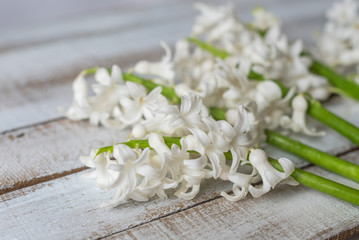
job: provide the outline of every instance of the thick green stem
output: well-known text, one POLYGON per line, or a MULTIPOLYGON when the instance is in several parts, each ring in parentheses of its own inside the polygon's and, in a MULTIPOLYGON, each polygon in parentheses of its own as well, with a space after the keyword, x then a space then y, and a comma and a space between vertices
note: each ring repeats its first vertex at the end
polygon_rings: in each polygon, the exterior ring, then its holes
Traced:
POLYGON ((265 130, 265 133, 267 137, 267 142, 275 146, 292 153, 307 160, 312 163, 316 165, 338 174, 355 181, 359 182, 359 166, 318 150, 302 143, 289 138, 273 131, 265 130))
POLYGON ((318 75, 325 77, 330 83, 332 85, 340 90, 343 94, 356 100, 359 101, 359 85, 352 81, 341 76, 334 71, 329 67, 312 58, 312 64, 310 67, 310 71, 318 75))
MULTIPOLYGON (((359 205, 359 190, 352 188, 325 178, 319 176, 301 169, 296 168, 291 175, 295 180, 302 184, 306 186, 327 194, 350 203, 357 205, 359 205)), ((278 161, 271 158, 269 158, 270 163, 279 171, 284 171, 278 161)))
MULTIPOLYGON (((352 188, 330 180, 316 175, 297 168, 296 167, 294 171, 291 175, 295 180, 304 185, 337 198, 348 202, 359 206, 359 190, 352 188)), ((129 142, 121 143, 134 148, 142 148, 150 147, 148 141, 149 140, 130 140, 129 142)), ((164 137, 165 142, 168 147, 170 147, 175 144, 181 147, 180 138, 176 137, 164 137)), ((270 164, 279 171, 283 171, 282 167, 277 160, 270 158, 269 159, 270 164)), ((100 148, 97 154, 108 152, 113 152, 113 146, 107 146, 109 147, 100 148)), ((229 160, 233 159, 231 155, 228 151, 224 156, 229 160)))
MULTIPOLYGON (((306 96, 310 99, 309 100, 308 114, 335 130, 352 141, 359 146, 359 128, 353 125, 322 107, 320 103, 314 99, 306 92, 306 96)), ((231 55, 224 50, 219 50, 210 44, 202 42, 201 40, 194 38, 188 38, 189 41, 196 44, 203 49, 211 53, 216 56, 216 54, 223 59, 231 55)), ((323 74, 331 75, 332 73, 335 74, 335 72, 328 68, 315 61, 313 62, 315 69, 320 69, 323 74)), ((251 70, 248 77, 252 80, 263 81, 265 78, 261 75, 251 70)), ((352 93, 359 98, 359 86, 354 83, 356 86, 345 83, 345 87, 349 89, 353 89, 352 93)), ((282 84, 278 80, 273 80, 280 88, 284 97, 288 93, 289 89, 282 84)), ((340 76, 336 74, 335 80, 338 85, 340 81, 338 79, 340 76)))
POLYGON ((308 114, 335 130, 356 144, 359 145, 359 128, 355 126, 343 119, 333 113, 332 113, 323 107, 322 107, 321 103, 316 100, 310 97, 309 102, 308 114))

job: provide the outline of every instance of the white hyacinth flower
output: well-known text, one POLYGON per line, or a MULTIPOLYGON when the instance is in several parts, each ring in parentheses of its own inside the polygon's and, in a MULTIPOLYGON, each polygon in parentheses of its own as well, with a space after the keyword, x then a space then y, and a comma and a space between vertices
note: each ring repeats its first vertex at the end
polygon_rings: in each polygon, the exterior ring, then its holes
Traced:
POLYGON ((129 96, 122 96, 119 100, 119 106, 114 109, 114 116, 126 125, 133 125, 138 123, 144 119, 149 119, 153 117, 153 110, 159 106, 168 103, 165 97, 161 95, 162 88, 158 87, 147 93, 146 88, 139 84, 131 82, 125 82, 129 92, 129 96))
POLYGON ((192 94, 181 97, 181 104, 179 109, 177 106, 167 105, 160 108, 156 111, 162 114, 171 116, 171 123, 168 125, 172 128, 175 135, 185 135, 189 133, 188 130, 190 128, 197 127, 201 129, 206 128, 202 121, 202 117, 207 117, 208 113, 207 109, 203 106, 201 98, 198 95, 192 94))
POLYGON ((359 4, 357 1, 353 0, 342 0, 344 1, 337 2, 333 4, 333 6, 327 13, 328 18, 339 23, 346 24, 344 23, 348 23, 350 24, 356 21, 357 21, 358 15, 359 4))
POLYGON ((218 23, 221 23, 226 21, 234 17, 233 7, 230 4, 222 6, 214 6, 201 3, 198 3, 193 6, 201 12, 201 15, 198 16, 192 30, 192 33, 195 37, 211 30, 213 31, 217 26, 218 23))
POLYGON ((198 47, 193 48, 187 41, 181 40, 176 43, 173 60, 169 46, 162 43, 166 55, 159 62, 139 61, 131 71, 154 78, 154 82, 173 86, 175 78, 182 81, 173 88, 182 100, 174 105, 161 94, 162 90, 160 86, 149 91, 143 85, 123 80, 122 70, 114 65, 111 71, 103 68, 98 69, 95 75, 96 84, 92 85, 93 95, 89 96, 84 73, 80 74, 73 84, 74 95, 73 104, 65 114, 75 120, 89 119, 92 124, 99 124, 109 127, 122 127, 129 126, 133 128, 129 138, 131 142, 113 146, 113 151, 98 154, 94 149, 88 157, 81 157, 81 161, 87 166, 96 169, 88 174, 97 178, 98 187, 116 191, 114 198, 102 206, 115 207, 131 199, 137 201, 148 201, 154 197, 167 198, 167 190, 172 189, 178 198, 191 200, 199 193, 203 180, 211 178, 232 182, 233 194, 222 192, 222 196, 231 201, 237 201, 244 198, 249 192, 254 197, 259 197, 287 179, 294 170, 294 165, 287 159, 280 159, 284 172, 277 171, 270 163, 264 151, 259 149, 250 150, 258 146, 265 137, 264 128, 275 129, 281 124, 285 128, 311 135, 321 134, 307 127, 305 116, 308 104, 303 95, 299 95, 292 100, 293 109, 292 118, 286 117, 290 112, 288 107, 295 90, 293 87, 284 97, 280 87, 270 80, 250 81, 247 77, 253 75, 252 70, 259 72, 266 78, 275 78, 284 85, 296 85, 297 89, 312 92, 315 98, 327 98, 328 90, 324 80, 309 73, 310 58, 301 56, 303 47, 300 41, 289 42, 281 31, 275 16, 258 8, 254 13, 254 21, 251 26, 244 25, 237 19, 231 6, 216 7, 204 4, 196 4, 201 13, 193 29, 193 35, 205 37, 207 42, 230 53, 226 59, 221 59, 198 47), (217 121, 208 113, 214 109, 213 117, 224 118, 222 109, 227 109, 226 115, 227 121, 217 121), (128 146, 133 143, 137 146, 132 149, 128 146), (261 181, 263 185, 255 185, 261 181))
POLYGON ((295 168, 294 164, 289 160, 285 158, 280 158, 278 161, 283 169, 283 173, 277 170, 269 163, 268 158, 266 154, 263 150, 259 149, 255 149, 250 152, 249 160, 252 165, 256 170, 261 177, 263 183, 259 186, 249 186, 249 191, 253 197, 257 198, 270 191, 270 189, 274 188, 277 184, 286 179, 292 174, 295 168))
POLYGON ((118 121, 111 119, 114 110, 117 106, 121 97, 126 96, 128 93, 127 89, 124 85, 124 81, 122 78, 122 71, 117 65, 113 65, 111 72, 111 77, 106 68, 99 68, 95 75, 95 79, 97 83, 92 85, 92 88, 96 96, 91 97, 91 105, 90 124, 96 125, 101 124, 108 127, 121 127, 121 125, 118 121))
POLYGON ((181 139, 181 148, 174 144, 170 150, 166 145, 162 137, 157 134, 153 133, 149 135, 149 144, 156 152, 164 164, 164 168, 166 173, 165 178, 167 178, 167 176, 171 176, 170 180, 168 178, 166 182, 173 181, 177 183, 181 183, 181 187, 177 191, 175 194, 180 198, 187 199, 187 200, 192 199, 198 194, 200 187, 201 181, 205 178, 207 170, 203 169, 207 166, 207 160, 205 157, 201 156, 195 158, 191 158, 190 154, 187 152, 188 148, 188 143, 185 137, 181 139), (192 189, 189 192, 188 189, 192 189))
POLYGON ((307 100, 303 94, 298 94, 292 101, 292 105, 293 111, 292 118, 286 117, 288 116, 283 116, 280 121, 281 126, 284 128, 289 128, 293 130, 295 132, 302 132, 310 136, 324 136, 326 132, 320 131, 319 132, 312 128, 309 128, 306 123, 306 113, 308 108, 308 104, 307 100))
MULTIPOLYGON (((250 129, 248 113, 243 106, 239 105, 236 113, 237 117, 236 121, 233 127, 226 121, 219 121, 218 123, 223 135, 228 142, 229 151, 231 152, 232 156, 232 163, 228 174, 234 174, 237 170, 241 162, 245 162, 248 154, 249 146, 253 145, 253 141, 252 134, 250 129)), ((226 177, 229 178, 230 176, 226 177)))
POLYGON ((81 120, 89 118, 89 117, 91 110, 91 106, 89 101, 88 92, 88 87, 85 78, 85 73, 81 72, 74 81, 72 85, 73 93, 73 100, 72 104, 67 111, 65 111, 61 109, 60 111, 68 118, 72 120, 81 120))
POLYGON ((144 61, 144 60, 139 62, 134 66, 133 71, 140 74, 149 75, 155 76, 155 81, 162 84, 169 85, 173 85, 174 83, 175 73, 173 69, 173 64, 171 60, 171 51, 169 47, 166 43, 162 42, 161 41, 161 46, 164 48, 165 52, 165 56, 163 56, 160 62, 154 62, 144 61))
POLYGON ((334 67, 343 74, 348 70, 352 70, 351 68, 359 64, 359 31, 358 27, 359 21, 359 5, 358 1, 352 0, 344 0, 339 2, 335 2, 331 8, 327 12, 327 18, 328 20, 323 30, 316 39, 317 41, 316 47, 313 51, 316 56, 324 62, 334 67))
POLYGON ((224 139, 223 134, 220 130, 218 123, 214 119, 210 118, 205 118, 203 119, 209 131, 204 131, 198 128, 189 129, 193 135, 186 136, 189 143, 189 150, 193 150, 198 152, 202 155, 206 155, 211 164, 212 172, 214 178, 217 179, 221 175, 221 170, 225 164, 225 159, 224 152, 227 152, 229 150, 229 146, 228 142, 224 139))
POLYGON ((259 6, 260 7, 257 7, 252 10, 252 14, 254 18, 254 19, 251 23, 250 21, 250 25, 256 29, 264 31, 274 26, 279 25, 279 21, 277 17, 272 13, 264 10, 263 7, 259 6))
POLYGON ((90 156, 82 156, 81 155, 80 160, 85 166, 96 169, 94 170, 96 171, 92 171, 85 174, 85 177, 94 178, 96 178, 98 187, 105 189, 112 185, 117 179, 119 177, 119 173, 108 168, 108 166, 111 161, 108 153, 103 153, 96 156, 97 152, 97 149, 93 149, 91 152, 90 156))
POLYGON ((137 138, 143 138, 149 132, 161 132, 168 135, 175 136, 181 136, 189 134, 189 128, 197 127, 203 129, 207 126, 201 121, 202 117, 208 117, 209 114, 207 109, 202 103, 201 98, 197 95, 193 94, 189 94, 181 97, 181 103, 180 107, 174 105, 166 104, 160 106, 152 111, 153 117, 146 120, 135 126, 132 133, 137 138))
POLYGON ((122 144, 117 144, 119 145, 114 146, 113 155, 115 159, 115 163, 109 165, 109 167, 112 171, 116 171, 119 173, 119 177, 108 188, 116 188, 116 194, 114 198, 107 203, 102 206, 107 207, 114 207, 120 204, 129 199, 140 200, 138 199, 148 200, 147 196, 142 196, 136 191, 136 187, 141 184, 141 182, 146 180, 159 178, 160 174, 160 171, 147 164, 146 164, 149 159, 150 148, 144 149, 141 153, 136 153, 134 150, 127 146, 122 144))

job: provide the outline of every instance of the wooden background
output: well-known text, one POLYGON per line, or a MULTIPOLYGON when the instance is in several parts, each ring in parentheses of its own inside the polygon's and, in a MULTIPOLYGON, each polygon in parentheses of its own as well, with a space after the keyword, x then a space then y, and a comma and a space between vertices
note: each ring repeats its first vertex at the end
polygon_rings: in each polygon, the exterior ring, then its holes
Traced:
MULTIPOLYGON (((174 197, 164 200, 156 199, 146 203, 129 202, 113 210, 99 209, 99 205, 112 197, 113 193, 104 192, 96 188, 93 181, 81 177, 85 169, 78 160, 79 155, 88 154, 90 149, 124 140, 127 135, 123 132, 90 126, 87 122, 72 122, 59 115, 58 106, 69 107, 72 97, 71 82, 82 69, 95 66, 110 66, 115 63, 124 68, 129 67, 141 59, 157 59, 164 53, 159 44, 161 39, 172 45, 176 39, 189 35, 196 15, 192 1, 171 0, 131 1, 65 0, 59 1, 37 0, 27 1, 0 1, 0 203, 0 239, 202 239, 346 239, 359 234, 359 208, 302 186, 280 186, 258 200, 248 196, 245 200, 235 203, 227 202, 219 193, 224 190, 230 190, 231 186, 223 182, 205 182, 198 197, 191 201, 178 200, 174 197)), ((313 32, 321 28, 325 21, 324 13, 333 1, 296 1, 292 0, 252 1, 236 1, 240 17, 245 20, 250 19, 250 10, 259 4, 279 15, 283 23, 283 29, 292 39, 301 37, 307 45, 311 45, 313 32)), ((298 135, 292 136, 313 146, 359 164, 359 149, 341 136, 313 121, 314 125, 328 132, 324 138, 312 139, 298 135)), ((359 126, 359 104, 335 96, 324 105, 359 126)), ((357 188, 359 184, 349 181, 311 165, 302 160, 268 146, 268 150, 273 157, 288 156, 295 160, 299 167, 357 188)))

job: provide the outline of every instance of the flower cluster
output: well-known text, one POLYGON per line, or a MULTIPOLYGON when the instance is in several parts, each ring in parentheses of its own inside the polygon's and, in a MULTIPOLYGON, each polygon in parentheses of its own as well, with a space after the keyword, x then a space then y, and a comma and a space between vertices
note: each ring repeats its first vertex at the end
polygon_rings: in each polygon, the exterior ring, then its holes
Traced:
MULTIPOLYGON (((295 85, 300 91, 309 91, 317 98, 327 97, 328 93, 327 85, 325 80, 308 72, 309 58, 301 56, 302 46, 298 40, 290 44, 284 35, 280 33, 278 22, 274 15, 266 12, 261 7, 254 10, 255 20, 246 26, 237 20, 230 5, 216 7, 203 4, 195 5, 201 12, 193 28, 193 35, 206 36, 208 40, 215 45, 232 53, 229 57, 222 59, 216 57, 196 46, 192 48, 187 40, 180 40, 176 43, 173 58, 170 49, 165 43, 161 43, 166 53, 159 62, 139 61, 130 71, 150 78, 156 83, 166 86, 174 87, 176 93, 179 97, 191 93, 201 96, 205 106, 222 108, 227 110, 227 120, 234 125, 237 115, 233 114, 238 104, 244 105, 251 101, 256 102, 258 115, 263 128, 275 129, 279 127, 312 135, 322 135, 312 131, 308 131, 305 121, 299 121, 293 117, 299 115, 296 111, 303 112, 295 107, 291 119, 290 100, 295 92, 294 88, 284 97, 278 85, 271 81, 251 81, 248 76, 252 68, 269 79, 275 78, 291 86, 295 85), (266 32, 264 38, 259 32, 266 32)), ((119 128, 135 125, 144 121, 150 131, 158 125, 156 121, 150 121, 154 118, 153 109, 168 105, 167 100, 160 94, 161 88, 159 87, 147 95, 146 89, 138 84, 124 81, 119 67, 114 66, 110 74, 105 68, 98 69, 95 75, 96 84, 91 85, 95 96, 88 97, 87 83, 84 78, 84 73, 80 74, 73 84, 74 98, 72 106, 64 114, 72 120, 89 119, 92 124, 119 128)), ((140 133, 142 128, 138 126, 134 134, 140 133)), ((157 112, 155 120, 162 116, 157 112)), ((170 110, 173 106, 166 109, 164 113, 170 110)), ((167 122, 171 121, 168 116, 167 122)))
POLYGON ((359 28, 358 30, 359 18, 358 9, 359 5, 357 1, 353 0, 346 0, 334 3, 332 8, 328 10, 327 15, 328 20, 323 31, 317 40, 318 54, 323 61, 330 65, 334 66, 338 65, 347 66, 358 65, 359 61, 359 28))
POLYGON ((80 158, 86 166, 96 169, 91 175, 97 178, 97 183, 99 187, 116 191, 115 197, 104 206, 115 207, 129 199, 140 201, 147 201, 156 195, 161 198, 167 198, 165 190, 170 189, 177 189, 175 195, 183 199, 192 199, 198 194, 202 180, 210 178, 219 179, 232 182, 233 186, 233 196, 224 192, 220 193, 229 200, 234 201, 242 199, 249 193, 254 197, 260 197, 283 180, 287 179, 294 170, 294 164, 289 160, 282 157, 279 161, 285 172, 280 172, 272 167, 264 151, 260 149, 250 149, 256 142, 256 133, 258 126, 250 122, 250 118, 255 118, 254 113, 247 107, 239 105, 237 111, 237 120, 233 126, 225 120, 216 121, 209 115, 199 96, 190 94, 183 96, 180 108, 171 105, 163 106, 154 111, 154 118, 134 127, 133 131, 141 133, 140 139, 146 138, 149 144, 145 149, 136 148, 132 149, 127 144, 118 144, 113 147, 113 152, 103 152, 99 154, 94 150, 90 156, 80 158), (173 143, 169 148, 168 143, 168 136, 178 136, 179 145, 173 143), (165 140, 158 132, 166 136, 165 140), (262 184, 257 183, 262 180, 262 184))
POLYGON ((308 68, 310 61, 307 57, 301 56, 302 46, 300 42, 289 43, 279 29, 278 21, 275 16, 259 8, 254 11, 255 20, 245 26, 236 19, 231 6, 215 7, 198 3, 197 7, 201 12, 193 28, 193 36, 204 36, 215 46, 232 54, 225 58, 217 57, 197 46, 191 46, 187 40, 180 40, 176 43, 173 55, 167 44, 161 43, 166 53, 160 61, 152 62, 144 60, 139 62, 125 75, 116 64, 110 69, 100 68, 82 72, 73 83, 74 96, 72 105, 64 114, 69 118, 75 120, 89 119, 92 124, 115 128, 132 127, 128 143, 117 144, 103 151, 93 150, 89 156, 81 157, 81 161, 87 166, 95 169, 90 175, 97 178, 98 187, 116 191, 116 195, 106 206, 114 207, 130 199, 138 201, 146 201, 155 196, 167 198, 166 189, 177 189, 175 195, 184 199, 192 199, 198 194, 202 181, 211 178, 229 181, 233 184, 233 194, 221 193, 227 199, 234 201, 242 199, 249 193, 254 197, 259 197, 281 182, 294 183, 288 178, 294 170, 294 165, 290 160, 283 158, 279 159, 283 172, 276 170, 269 162, 266 153, 257 147, 265 138, 264 129, 282 128, 311 135, 319 135, 323 134, 306 126, 305 115, 308 105, 304 94, 295 95, 295 86, 284 95, 280 87, 272 80, 254 81, 248 78, 252 69, 270 79, 275 78, 287 85, 295 85, 300 91, 311 91, 317 99, 327 97, 327 85, 322 83, 322 79, 309 73, 308 68), (85 77, 88 72, 94 73, 94 84, 89 88, 85 77), (148 82, 142 85, 137 81, 131 82, 130 75, 148 82), (214 118, 215 111, 221 112, 221 117, 214 118))
MULTIPOLYGON (((277 84, 270 80, 260 81, 253 81, 247 78, 251 69, 252 63, 246 58, 238 56, 231 56, 225 59, 216 58, 198 47, 191 49, 189 42, 180 39, 176 44, 174 58, 171 67, 173 74, 180 82, 174 86, 177 95, 181 96, 191 93, 200 96, 205 106, 227 109, 226 120, 233 124, 236 122, 236 108, 238 104, 247 105, 251 101, 255 103, 253 110, 257 115, 259 124, 262 128, 275 129, 279 127, 297 132, 301 132, 310 135, 323 135, 323 132, 316 132, 315 129, 310 129, 306 126, 305 113, 308 107, 306 103, 301 104, 302 108, 292 104, 292 110, 290 108, 290 102, 295 92, 295 88, 292 88, 284 97, 280 88, 277 84), (292 117, 289 116, 292 111, 292 117), (296 116, 303 116, 299 118, 296 116)), ((163 63, 163 67, 159 67, 160 62, 145 62, 149 69, 155 68, 164 69, 168 64, 167 60, 163 63)), ((131 70, 138 74, 151 75, 158 79, 161 75, 151 71, 147 72, 142 70, 137 72, 137 65, 131 70)), ((157 122, 163 122, 164 120, 158 121, 161 116, 154 121, 150 120, 147 125, 153 123, 154 127, 158 126, 157 122)), ((173 106, 168 108, 165 112, 176 108, 173 106)), ((303 99, 303 96, 298 96, 294 99, 303 99)), ((163 83, 170 79, 162 78, 163 83)), ((168 116, 166 122, 171 122, 168 116)), ((160 126, 167 126, 165 123, 160 126)))
POLYGON ((327 18, 328 20, 323 31, 318 35, 317 40, 316 49, 313 51, 316 56, 324 62, 342 72, 356 68, 357 72, 359 72, 359 15, 358 11, 359 7, 359 2, 355 0, 345 0, 334 3, 332 7, 327 12, 327 18))
POLYGON ((152 117, 152 110, 163 104, 167 104, 167 99, 160 94, 162 90, 160 86, 147 94, 146 88, 139 84, 131 82, 124 82, 121 69, 117 66, 113 65, 110 76, 108 69, 102 68, 97 69, 95 76, 96 83, 92 85, 93 96, 89 96, 88 85, 85 79, 85 72, 83 72, 73 81, 73 103, 67 111, 63 111, 64 115, 70 119, 77 120, 89 119, 90 123, 94 125, 102 124, 103 126, 115 128, 122 128, 127 126, 131 126, 144 120, 152 117))
POLYGON ((206 41, 217 47, 225 50, 233 56, 241 57, 248 60, 256 72, 263 74, 266 78, 278 80, 288 87, 295 86, 301 92, 308 92, 315 98, 321 100, 326 99, 329 95, 329 89, 327 81, 321 77, 310 73, 308 68, 311 64, 311 59, 301 54, 303 50, 303 46, 300 40, 289 42, 286 36, 280 30, 279 22, 274 15, 265 11, 261 8, 256 8, 253 12, 254 20, 248 24, 244 24, 238 20, 233 10, 230 5, 220 7, 201 4, 195 6, 200 10, 201 14, 197 19, 192 32, 193 36, 198 36, 205 37, 206 41))

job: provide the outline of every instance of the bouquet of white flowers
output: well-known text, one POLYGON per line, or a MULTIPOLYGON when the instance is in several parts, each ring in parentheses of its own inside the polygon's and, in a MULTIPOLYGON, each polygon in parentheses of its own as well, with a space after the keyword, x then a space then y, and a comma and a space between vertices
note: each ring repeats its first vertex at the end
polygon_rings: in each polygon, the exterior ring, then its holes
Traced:
POLYGON ((233 193, 221 193, 227 200, 236 201, 242 199, 249 193, 254 197, 260 197, 279 183, 296 184, 300 183, 355 204, 359 204, 359 191, 317 176, 296 168, 289 159, 281 158, 277 161, 268 157, 264 150, 259 147, 262 142, 267 142, 304 158, 313 163, 359 182, 359 166, 322 152, 282 135, 288 131, 300 132, 314 137, 326 134, 306 125, 306 112, 333 128, 359 145, 359 129, 323 108, 318 101, 326 99, 332 92, 331 83, 350 96, 355 90, 340 82, 345 80, 320 73, 328 68, 305 53, 300 40, 290 42, 280 30, 279 20, 272 14, 257 7, 253 12, 254 20, 246 24, 239 21, 230 5, 217 7, 203 4, 196 4, 201 13, 194 24, 191 38, 177 40, 173 57, 169 47, 162 43, 166 55, 158 62, 140 61, 125 74, 116 64, 111 69, 97 68, 83 70, 73 83, 74 96, 72 105, 64 114, 69 118, 75 120, 89 119, 90 123, 115 128, 132 127, 128 141, 93 150, 89 156, 81 157, 81 161, 87 166, 96 170, 87 174, 97 178, 98 187, 116 190, 116 196, 104 206, 115 207, 129 199, 147 201, 156 195, 161 198, 167 198, 166 189, 177 189, 174 195, 184 199, 192 199, 198 194, 202 180, 211 178, 229 181, 233 184, 233 193), (96 83, 91 86, 92 92, 90 96, 85 76, 93 73, 96 83))

